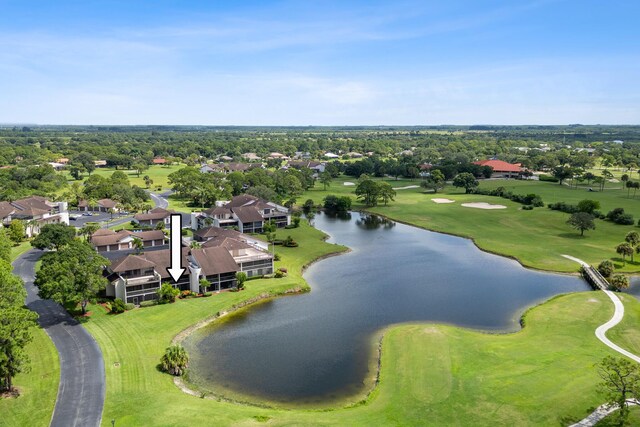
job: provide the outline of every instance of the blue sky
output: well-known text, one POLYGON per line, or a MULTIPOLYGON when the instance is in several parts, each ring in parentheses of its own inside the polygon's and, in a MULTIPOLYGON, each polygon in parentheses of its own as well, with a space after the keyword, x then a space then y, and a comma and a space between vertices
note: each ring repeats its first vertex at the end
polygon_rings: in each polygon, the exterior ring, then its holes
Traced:
POLYGON ((85 124, 318 125, 548 124, 640 124, 640 1, 567 0, 457 1, 129 1, 0 1, 0 123, 85 124))

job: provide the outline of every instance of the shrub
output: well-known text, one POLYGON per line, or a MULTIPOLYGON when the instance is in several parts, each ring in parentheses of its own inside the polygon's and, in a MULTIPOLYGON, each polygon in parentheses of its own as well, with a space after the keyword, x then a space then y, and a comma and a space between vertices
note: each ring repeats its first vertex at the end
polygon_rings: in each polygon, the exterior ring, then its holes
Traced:
POLYGON ((244 283, 246 282, 247 278, 247 274, 244 272, 237 272, 236 275, 237 289, 242 290, 240 289, 244 289, 244 283))
POLYGON ((503 187, 497 187, 496 189, 490 190, 483 189, 477 188, 473 191, 476 194, 491 196, 500 197, 511 200, 515 202, 534 207, 540 207, 544 206, 541 196, 536 194, 532 193, 526 195, 514 194, 507 190, 503 187))
POLYGON ((112 305, 110 301, 108 301, 104 303, 104 306, 107 311, 111 312, 112 310, 112 305))
POLYGON ((629 280, 626 275, 620 274, 616 274, 611 278, 610 283, 611 285, 614 289, 619 290, 625 289, 629 287, 629 280))
POLYGON ((560 181, 556 178, 550 175, 544 174, 540 174, 539 176, 539 180, 541 181, 548 182, 552 182, 556 183, 560 181))
POLYGON ((285 277, 285 275, 281 270, 277 270, 274 274, 274 277, 277 278, 281 278, 285 277))
POLYGON ((288 274, 288 269, 286 267, 282 267, 277 270, 281 271, 286 274, 287 272, 288 274))
POLYGON ((297 247, 298 245, 298 244, 290 235, 282 242, 283 246, 288 247, 297 247))
POLYGON ((556 203, 551 203, 547 205, 549 209, 553 210, 557 210, 563 212, 571 214, 578 212, 578 208, 574 205, 568 204, 565 202, 561 201, 556 203))
POLYGON ((348 196, 342 196, 328 195, 323 199, 324 203, 324 208, 329 211, 334 212, 345 212, 351 209, 351 198, 348 196))
POLYGON ((188 233, 187 229, 181 229, 181 236, 187 236, 188 234, 188 233))
POLYGON ((614 270, 614 266, 612 262, 609 260, 603 260, 598 266, 597 268, 600 273, 606 278, 610 277, 614 270))
POLYGON ((111 312, 115 314, 118 314, 123 313, 126 309, 125 304, 123 300, 119 298, 116 298, 111 304, 111 312))
POLYGON ((274 261, 280 261, 281 259, 281 258, 280 254, 276 253, 274 256, 274 261))
POLYGON ((623 208, 615 208, 607 213, 606 219, 611 221, 617 224, 626 225, 633 225, 635 222, 632 215, 625 213, 623 208))
POLYGON ((134 309, 135 307, 136 306, 132 303, 126 303, 125 305, 125 309, 128 311, 134 309))
POLYGON ((292 222, 293 228, 298 228, 300 225, 301 218, 299 216, 295 216, 292 218, 292 222))
POLYGON ((148 301, 144 301, 140 302, 139 306, 142 307, 148 307, 157 305, 159 303, 158 300, 146 300, 148 301))
POLYGON ((165 353, 161 359, 161 367, 163 371, 175 376, 179 376, 183 375, 188 367, 189 358, 185 349, 180 345, 172 345, 166 349, 165 353))
POLYGON ((170 303, 174 303, 176 298, 180 292, 180 291, 168 283, 165 282, 157 292, 159 299, 158 303, 161 304, 170 303))
POLYGON ((183 290, 185 291, 181 291, 179 297, 180 298, 182 299, 187 298, 192 296, 192 292, 189 290, 183 290))
POLYGON ((205 292, 201 295, 204 297, 208 297, 212 296, 212 292, 205 292))
POLYGON ((522 208, 522 210, 533 210, 534 207, 531 205, 524 205, 522 208))
POLYGON ((579 211, 588 213, 593 214, 596 210, 600 208, 600 204, 599 201, 587 199, 585 199, 578 202, 577 207, 579 211))

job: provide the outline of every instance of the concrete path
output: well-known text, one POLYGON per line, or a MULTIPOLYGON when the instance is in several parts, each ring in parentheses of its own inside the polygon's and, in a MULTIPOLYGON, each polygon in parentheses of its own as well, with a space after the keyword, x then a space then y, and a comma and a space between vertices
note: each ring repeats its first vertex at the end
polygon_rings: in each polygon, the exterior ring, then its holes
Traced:
MULTIPOLYGON (((620 347, 611 341, 606 336, 606 332, 617 325, 624 318, 624 305, 617 295, 611 291, 605 290, 604 292, 612 301, 614 305, 614 314, 611 319, 597 328, 595 332, 596 337, 607 346, 617 352, 633 360, 640 364, 640 357, 620 347)), ((606 404, 601 405, 588 416, 577 423, 571 425, 570 427, 588 427, 595 426, 601 420, 619 408, 611 407, 606 404)), ((585 266, 589 266, 587 263, 577 258, 567 255, 561 255, 564 257, 585 266)), ((629 405, 634 405, 639 404, 633 400, 628 400, 629 405)))
POLYGON ((99 346, 90 334, 58 304, 50 300, 43 300, 38 297, 36 288, 33 283, 35 272, 35 264, 42 255, 41 251, 32 249, 24 254, 14 262, 14 273, 23 279, 28 294, 26 302, 26 306, 40 315, 38 321, 54 343, 59 354, 61 372, 57 399, 50 425, 54 427, 99 426, 101 421, 105 395, 105 374, 103 358, 99 346))

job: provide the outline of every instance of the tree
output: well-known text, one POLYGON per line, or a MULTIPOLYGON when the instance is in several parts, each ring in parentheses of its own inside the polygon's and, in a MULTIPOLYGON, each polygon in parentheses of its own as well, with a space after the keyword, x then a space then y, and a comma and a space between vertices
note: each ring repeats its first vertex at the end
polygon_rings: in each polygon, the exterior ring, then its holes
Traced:
POLYGON ((570 167, 562 166, 556 166, 552 171, 552 175, 559 180, 559 184, 562 185, 564 180, 570 178, 574 175, 573 171, 570 167))
POLYGON ((611 278, 610 283, 613 288, 617 290, 620 290, 625 289, 629 287, 629 282, 628 277, 622 274, 616 274, 611 278))
POLYGON ((607 278, 610 277, 614 270, 614 264, 609 260, 603 260, 598 266, 597 268, 600 273, 603 277, 607 278))
POLYGON ((433 190, 435 194, 445 186, 445 176, 440 170, 436 169, 437 170, 432 170, 430 174, 421 184, 422 187, 433 190))
POLYGON ((396 196, 396 191, 392 188, 390 184, 385 182, 382 182, 378 183, 378 190, 379 196, 386 206, 388 202, 389 201, 393 201, 395 196, 396 196))
POLYGON ((140 238, 134 237, 132 243, 133 248, 135 249, 138 254, 142 252, 144 248, 144 244, 142 240, 140 238))
POLYGON ((13 219, 10 223, 8 229, 9 238, 14 244, 18 244, 22 242, 25 238, 25 227, 23 221, 17 219, 13 219))
POLYGON ((359 200, 360 198, 367 207, 376 206, 379 195, 380 188, 377 183, 365 175, 362 175, 355 190, 355 194, 356 194, 359 200))
POLYGON ((92 222, 88 222, 78 231, 79 235, 84 236, 85 236, 88 241, 90 241, 91 236, 99 229, 100 229, 100 225, 98 223, 92 222))
POLYGON ((624 242, 616 246, 616 253, 617 253, 623 257, 623 261, 626 265, 625 257, 628 256, 626 255, 631 256, 633 252, 633 249, 628 242, 624 242))
POLYGON ((181 345, 172 345, 166 349, 165 353, 161 359, 161 367, 163 371, 175 376, 179 376, 183 375, 188 367, 189 359, 187 352, 181 345))
POLYGON ((110 264, 109 260, 100 255, 86 242, 78 239, 74 239, 56 252, 49 252, 43 256, 41 268, 36 275, 35 284, 39 289, 38 295, 44 299, 51 299, 65 306, 70 303, 81 304, 82 314, 86 314, 86 307, 89 302, 95 300, 97 293, 106 287, 107 279, 103 277, 103 268, 110 264))
POLYGON ((133 169, 136 170, 137 174, 138 178, 139 177, 141 173, 149 168, 149 165, 143 162, 138 162, 133 165, 133 169))
POLYGON ((240 290, 244 289, 244 283, 246 282, 247 278, 247 274, 244 272, 237 272, 236 275, 237 288, 240 290))
POLYGON ((146 188, 150 188, 153 183, 153 180, 147 175, 146 174, 143 178, 144 182, 145 182, 146 188))
POLYGON ((328 195, 323 199, 324 207, 327 211, 336 212, 346 212, 351 209, 351 198, 348 196, 342 196, 328 195))
POLYGON ((579 202, 578 201, 577 207, 578 211, 593 214, 594 211, 600 209, 600 205, 599 201, 586 199, 579 202))
POLYGON ((0 260, 3 260, 9 262, 11 261, 11 255, 12 245, 8 235, 4 229, 5 228, 0 228, 0 260))
POLYGON ((639 365, 624 358, 615 358, 611 356, 606 356, 597 366, 598 374, 603 381, 598 385, 598 390, 605 395, 608 405, 619 408, 617 415, 619 425, 624 425, 629 414, 628 399, 640 399, 640 372, 639 365))
POLYGON ((201 288, 203 293, 206 293, 211 285, 210 280, 209 282, 206 278, 202 278, 201 280, 200 278, 199 284, 201 288))
POLYGON ((330 173, 326 171, 321 173, 320 172, 319 179, 320 183, 322 183, 325 191, 331 185, 332 177, 330 173))
POLYGON ((51 249, 58 250, 59 248, 68 244, 75 238, 76 232, 75 228, 61 223, 57 224, 49 224, 45 225, 40 229, 40 233, 31 241, 31 245, 35 248, 43 250, 46 249, 51 249))
POLYGON ((175 288, 169 283, 166 282, 162 284, 160 289, 158 289, 157 293, 159 297, 159 303, 162 304, 170 303, 174 303, 176 299, 180 292, 177 288, 175 288))
POLYGON ((628 183, 630 178, 628 174, 623 174, 620 178, 620 180, 622 184, 622 188, 626 187, 629 188, 628 183))
POLYGON ((8 261, 0 260, 0 391, 12 391, 13 386, 12 379, 19 373, 28 371, 29 359, 23 348, 32 340, 30 329, 36 325, 37 314, 25 307, 26 292, 22 280, 11 273, 11 266, 8 261))
POLYGON ((453 180, 453 185, 456 187, 461 187, 465 189, 465 193, 467 194, 471 193, 474 189, 478 187, 479 183, 473 175, 473 174, 467 172, 463 172, 455 176, 453 180))
POLYGON ((588 213, 584 212, 576 212, 570 216, 570 217, 566 222, 573 228, 580 230, 582 237, 585 230, 594 230, 595 228, 594 216, 588 213))
MULTIPOLYGON (((633 249, 637 249, 639 244, 640 244, 640 235, 635 231, 630 231, 625 237, 625 242, 629 243, 629 244, 632 248, 633 249)), ((631 251, 631 262, 634 262, 633 251, 631 251)))

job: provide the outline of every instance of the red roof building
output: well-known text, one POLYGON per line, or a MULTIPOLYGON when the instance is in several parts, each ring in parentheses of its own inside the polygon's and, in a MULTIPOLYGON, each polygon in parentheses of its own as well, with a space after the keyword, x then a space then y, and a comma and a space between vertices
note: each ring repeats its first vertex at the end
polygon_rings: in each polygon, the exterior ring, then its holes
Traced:
POLYGON ((483 160, 479 161, 473 162, 474 164, 482 166, 488 166, 492 168, 494 173, 518 173, 522 171, 522 169, 519 165, 511 164, 507 162, 500 160, 483 160))
POLYGON ((152 161, 154 165, 163 165, 167 163, 166 159, 161 157, 157 157, 152 160, 152 161))

